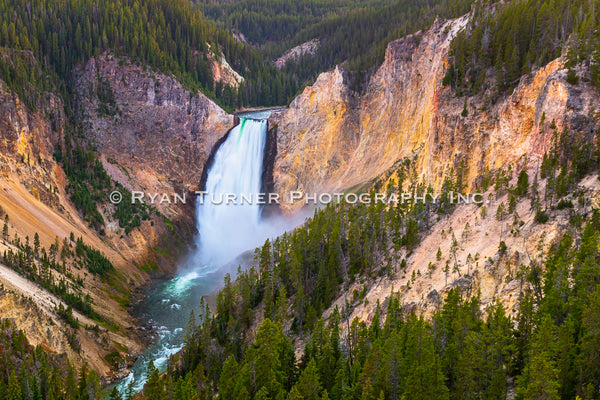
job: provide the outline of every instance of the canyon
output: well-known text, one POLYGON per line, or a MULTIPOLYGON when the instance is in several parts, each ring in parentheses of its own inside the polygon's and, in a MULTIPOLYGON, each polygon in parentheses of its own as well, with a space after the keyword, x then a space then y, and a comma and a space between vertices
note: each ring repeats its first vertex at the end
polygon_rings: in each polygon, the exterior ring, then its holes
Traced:
MULTIPOLYGON (((350 188, 370 181, 389 170, 400 160, 407 157, 416 161, 420 179, 438 190, 449 168, 456 169, 464 162, 466 188, 472 189, 483 173, 513 164, 526 165, 533 170, 538 166, 544 153, 550 149, 554 127, 560 132, 565 128, 590 135, 597 132, 599 93, 590 83, 568 84, 565 59, 561 57, 540 68, 529 76, 523 76, 514 91, 491 102, 489 92, 466 98, 457 98, 450 87, 442 85, 448 64, 449 48, 454 36, 470 22, 468 15, 452 21, 436 20, 431 28, 391 42, 386 49, 385 60, 371 79, 364 94, 357 94, 350 90, 341 67, 321 74, 313 85, 306 88, 285 110, 272 115, 269 122, 277 128, 277 156, 274 169, 275 190, 283 197, 293 189, 308 193, 350 188)), ((288 202, 283 208, 293 212, 294 207, 288 202)))
MULTIPOLYGON (((463 204, 427 229, 421 242, 410 252, 388 251, 393 257, 391 271, 380 278, 355 282, 347 288, 324 314, 325 319, 335 310, 349 306, 350 320, 372 321, 377 303, 385 313, 387 300, 394 293, 399 293, 402 304, 422 315, 430 316, 437 311, 448 290, 458 287, 465 296, 479 294, 483 310, 497 301, 501 301, 511 315, 515 314, 519 296, 527 285, 519 269, 533 262, 543 265, 543 255, 569 228, 569 212, 560 212, 545 225, 537 224, 529 200, 520 200, 516 206, 520 221, 498 221, 494 216, 509 200, 507 194, 496 196, 493 190, 481 187, 484 176, 493 176, 499 171, 508 171, 509 186, 516 184, 518 172, 525 169, 531 182, 538 179, 543 156, 555 146, 558 132, 568 131, 573 139, 577 135, 592 146, 600 125, 600 94, 594 86, 582 80, 576 84, 568 83, 564 55, 520 79, 513 91, 500 96, 488 90, 479 95, 460 98, 442 81, 448 66, 450 44, 454 36, 469 23, 470 15, 450 21, 436 20, 430 29, 391 42, 387 47, 384 61, 372 78, 364 93, 351 92, 344 70, 338 67, 321 75, 283 110, 272 114, 269 121, 272 130, 277 132, 277 155, 274 165, 274 190, 285 200, 281 207, 285 213, 295 213, 302 204, 290 202, 289 193, 294 190, 309 194, 345 190, 383 189, 394 183, 400 164, 410 161, 417 175, 406 178, 412 183, 423 183, 439 194, 445 178, 461 171, 465 193, 482 192, 486 205, 463 204), (444 260, 460 265, 458 270, 443 273, 444 260), (500 241, 505 241, 509 250, 505 253, 498 250, 500 241), (441 260, 434 258, 438 248, 443 256, 441 260)), ((596 176, 587 178, 577 189, 597 208, 600 191, 596 176)), ((576 207, 579 213, 590 209, 590 202, 576 207)), ((544 194, 546 182, 540 178, 538 192, 544 194)), ((580 65, 577 73, 584 77, 586 72, 580 65)), ((299 356, 303 345, 300 341, 296 348, 299 356)))
MULTIPOLYGON (((438 191, 450 170, 463 170, 467 192, 479 189, 483 175, 512 167, 511 184, 516 182, 516 172, 525 169, 532 180, 538 172, 542 157, 553 146, 555 128, 594 135, 600 125, 600 94, 586 81, 570 84, 563 56, 521 78, 515 90, 492 101, 490 92, 460 99, 443 82, 452 38, 469 23, 469 15, 451 21, 436 20, 432 27, 389 43, 383 63, 371 78, 364 93, 352 92, 342 66, 322 74, 284 109, 273 112, 268 121, 270 129, 267 139, 268 176, 262 181, 284 200, 281 212, 289 216, 300 210, 288 200, 289 191, 313 192, 370 189, 375 184, 386 185, 395 175, 398 164, 409 158, 418 172, 416 178, 438 191)), ((81 326, 77 332, 82 348, 81 353, 71 351, 61 321, 52 308, 60 301, 33 284, 27 284, 0 269, 0 313, 14 320, 17 327, 31 332, 30 341, 56 353, 66 352, 76 365, 85 362, 105 376, 121 369, 119 378, 144 345, 148 332, 137 327, 126 305, 153 277, 171 274, 194 235, 194 204, 158 204, 156 213, 127 235, 111 217, 114 206, 107 201, 99 209, 107 222, 104 235, 89 227, 68 197, 66 176, 53 154, 67 127, 62 98, 45 92, 36 111, 30 110, 16 94, 0 81, 0 202, 3 213, 9 215, 9 233, 32 238, 37 232, 45 248, 72 233, 107 256, 123 279, 124 292, 114 289, 113 284, 76 269, 101 316, 120 327, 115 332, 103 327, 99 336, 81 326), (104 357, 114 350, 123 354, 123 362, 114 367, 104 357), (182 240, 173 240, 173 230, 182 234, 182 240)), ((189 193, 201 189, 205 163, 237 120, 202 93, 193 93, 174 78, 107 51, 88 60, 74 71, 75 115, 84 137, 93 145, 108 175, 127 189, 155 193, 189 193)), ((371 321, 376 303, 399 290, 403 303, 429 316, 450 288, 459 286, 467 292, 480 291, 484 307, 499 299, 512 311, 523 285, 517 273, 520 264, 548 247, 566 227, 567 213, 560 214, 545 225, 536 224, 525 199, 516 206, 523 223, 516 234, 508 239, 509 222, 497 223, 493 217, 500 203, 508 201, 506 197, 495 198, 485 219, 477 205, 462 205, 432 227, 414 252, 396 255, 392 275, 352 285, 323 316, 346 303, 348 293, 365 291, 364 298, 352 300, 352 317, 371 321), (467 223, 472 233, 462 236, 457 257, 463 261, 461 270, 447 276, 439 266, 429 274, 427 270, 438 247, 447 259, 452 243, 452 232, 464 232, 467 223), (503 255, 498 252, 499 236, 509 244, 510 251, 503 255), (472 266, 466 262, 468 255, 479 256, 472 266), (408 267, 399 267, 402 259, 408 267)), ((239 84, 244 79, 225 63, 213 70, 229 84, 239 84)), ((581 190, 597 203, 600 188, 596 178, 583 181, 581 190)), ((15 246, 7 242, 0 244, 0 252, 15 246)))

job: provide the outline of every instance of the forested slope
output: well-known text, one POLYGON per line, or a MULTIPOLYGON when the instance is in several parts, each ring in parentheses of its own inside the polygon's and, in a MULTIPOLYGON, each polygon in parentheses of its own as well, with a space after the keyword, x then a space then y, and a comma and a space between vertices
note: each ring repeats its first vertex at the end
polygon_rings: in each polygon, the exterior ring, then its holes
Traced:
POLYGON ((229 1, 197 0, 196 2, 208 17, 217 21, 223 26, 242 33, 250 42, 260 46, 261 52, 268 61, 272 61, 290 48, 313 39, 318 39, 320 43, 315 55, 306 55, 298 60, 290 62, 282 69, 286 76, 294 77, 300 85, 313 79, 320 73, 341 64, 349 71, 353 89, 360 91, 368 81, 370 76, 382 62, 386 45, 393 40, 429 26, 436 17, 455 18, 468 12, 473 1, 454 1, 438 0, 425 3, 413 0, 404 0, 392 2, 384 0, 357 0, 340 2, 331 0, 298 2, 290 0, 265 1, 259 0, 229 1))
MULTIPOLYGON (((217 391, 220 398, 363 399, 448 399, 481 398, 504 399, 510 396, 520 399, 597 399, 600 386, 599 364, 595 353, 599 344, 597 311, 600 297, 600 218, 594 198, 598 192, 599 147, 588 153, 580 143, 569 141, 566 132, 545 156, 539 170, 511 168, 483 177, 479 189, 489 201, 466 213, 468 206, 451 204, 450 193, 458 193, 464 185, 462 174, 447 175, 439 201, 435 206, 413 203, 387 207, 383 204, 330 206, 318 212, 302 227, 256 250, 253 268, 239 272, 236 281, 227 276, 214 314, 202 303, 199 319, 190 319, 185 350, 171 361, 168 373, 161 379, 151 365, 145 396, 158 399, 171 393, 175 399, 212 398, 217 391), (428 270, 416 270, 414 254, 424 253, 420 248, 439 223, 446 226, 449 221, 465 224, 461 232, 456 228, 441 234, 438 251, 427 250, 428 270), (503 298, 490 299, 481 277, 489 272, 517 291, 517 302, 506 306, 503 298), (424 298, 424 288, 432 284, 444 290, 430 292, 424 302, 432 311, 430 319, 419 315, 421 305, 405 302, 412 291, 424 298), (465 245, 474 234, 474 241, 493 242, 494 250, 465 256, 465 245), (385 298, 377 296, 377 287, 388 279, 399 284, 385 298), (504 225, 505 234, 488 238, 484 226, 504 225), (359 306, 372 310, 367 318, 351 317, 359 306), (446 284, 432 279, 442 269, 446 284), (367 292, 375 292, 376 301, 367 304, 367 292), (532 241, 523 249, 517 243, 532 241), (526 237, 529 232, 536 232, 533 238, 526 237), (522 250, 529 256, 518 258, 522 250)), ((420 195, 431 191, 414 173, 415 164, 407 160, 376 182, 374 187, 390 194, 405 191, 420 195)))
MULTIPOLYGON (((457 94, 473 95, 491 88, 495 97, 515 87, 521 76, 543 66, 564 52, 568 58, 568 65, 571 69, 581 62, 589 64, 590 76, 583 77, 598 85, 600 77, 600 34, 598 28, 600 17, 600 3, 596 1, 554 1, 529 0, 502 3, 480 2, 474 9, 472 23, 453 41, 450 67, 444 81, 457 90, 457 94)), ((570 69, 569 78, 574 84, 578 78, 574 71, 570 69)))
POLYGON ((247 91, 253 95, 254 105, 269 105, 285 103, 285 99, 297 91, 295 86, 286 87, 280 95, 274 83, 289 85, 289 79, 280 75, 276 68, 269 64, 263 65, 260 55, 253 49, 233 39, 230 33, 217 27, 209 21, 187 0, 168 1, 154 0, 139 2, 130 0, 104 1, 69 0, 18 2, 7 0, 0 3, 0 14, 2 18, 0 29, 0 46, 20 50, 30 50, 45 72, 56 79, 34 79, 24 62, 14 65, 3 60, 0 77, 13 88, 34 84, 48 89, 52 83, 60 89, 63 96, 70 97, 71 73, 76 64, 84 61, 109 49, 167 73, 175 74, 177 78, 191 88, 220 99, 224 105, 233 106, 248 102, 242 97, 238 98, 233 89, 216 85, 213 78, 208 57, 208 47, 211 43, 216 54, 223 54, 233 68, 247 78, 247 91))

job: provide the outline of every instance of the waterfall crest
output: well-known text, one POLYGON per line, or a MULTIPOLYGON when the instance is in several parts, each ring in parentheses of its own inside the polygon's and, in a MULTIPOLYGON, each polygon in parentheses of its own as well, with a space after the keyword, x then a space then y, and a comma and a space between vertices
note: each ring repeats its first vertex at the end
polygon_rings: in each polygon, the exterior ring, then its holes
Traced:
POLYGON ((198 244, 199 252, 200 272, 205 273, 213 272, 226 262, 232 259, 245 250, 260 245, 265 238, 261 233, 260 220, 261 205, 257 201, 225 204, 226 195, 235 195, 238 200, 242 195, 250 197, 255 196, 261 191, 261 182, 267 126, 266 120, 240 118, 240 123, 230 131, 229 136, 216 152, 213 163, 208 172, 206 183, 206 193, 203 203, 198 201, 197 224, 199 231, 198 244))

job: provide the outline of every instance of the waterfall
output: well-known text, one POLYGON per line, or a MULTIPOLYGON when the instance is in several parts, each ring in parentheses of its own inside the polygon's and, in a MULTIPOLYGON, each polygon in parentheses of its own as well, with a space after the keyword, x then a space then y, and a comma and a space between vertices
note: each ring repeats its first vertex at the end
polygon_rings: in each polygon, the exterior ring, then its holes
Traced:
POLYGON ((261 192, 263 163, 267 126, 266 120, 240 118, 240 123, 231 130, 226 140, 217 150, 213 163, 208 172, 203 203, 198 201, 197 224, 199 232, 198 243, 199 253, 196 261, 200 262, 200 273, 210 273, 245 250, 261 245, 265 239, 260 222, 261 205, 256 201, 256 195, 261 192), (227 195, 236 195, 236 201, 227 204, 225 200, 227 195), (249 202, 240 202, 242 194, 253 200, 249 202))
POLYGON ((177 276, 150 289, 145 300, 137 305, 136 312, 154 326, 157 334, 155 343, 148 347, 135 363, 129 376, 116 385, 122 395, 126 392, 128 386, 131 382, 135 392, 142 389, 147 379, 146 373, 148 364, 151 359, 160 372, 165 371, 168 358, 183 347, 185 325, 192 311, 196 312, 201 298, 212 293, 222 285, 223 279, 221 267, 244 251, 252 249, 263 244, 266 239, 275 237, 301 223, 308 214, 300 213, 293 217, 272 217, 267 220, 261 220, 261 205, 256 202, 237 204, 217 204, 211 200, 211 196, 217 199, 227 194, 251 196, 261 192, 264 152, 265 148, 268 112, 254 112, 246 118, 240 117, 240 123, 230 131, 228 137, 217 150, 207 176, 203 205, 199 200, 197 206, 197 225, 199 233, 195 250, 182 262, 177 276))

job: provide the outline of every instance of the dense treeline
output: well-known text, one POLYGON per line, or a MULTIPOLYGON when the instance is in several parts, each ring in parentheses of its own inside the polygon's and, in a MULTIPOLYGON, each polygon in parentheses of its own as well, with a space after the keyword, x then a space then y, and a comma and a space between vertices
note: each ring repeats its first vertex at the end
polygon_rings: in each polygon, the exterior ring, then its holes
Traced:
POLYGON ((302 32, 299 37, 299 41, 307 41, 315 37, 323 39, 315 58, 304 59, 298 66, 292 64, 288 70, 301 76, 307 65, 312 64, 313 71, 326 70, 337 64, 346 64, 351 76, 351 87, 359 91, 363 89, 371 76, 383 61, 387 44, 391 41, 430 26, 436 17, 451 18, 460 16, 468 12, 473 1, 467 0, 452 1, 448 0, 436 0, 425 3, 417 0, 402 0, 387 3, 381 6, 368 6, 356 8, 349 16, 338 16, 324 20, 302 32))
POLYGON ((389 2, 378 0, 353 0, 342 2, 327 0, 299 2, 295 2, 284 0, 271 1, 259 0, 247 0, 234 2, 219 0, 195 0, 206 16, 212 19, 223 22, 241 32, 248 41, 261 45, 270 42, 279 42, 292 40, 297 34, 308 26, 318 23, 325 17, 348 14, 355 8, 367 5, 374 6, 382 6, 389 2))
MULTIPOLYGON (((575 30, 575 34, 570 43, 568 57, 568 66, 572 67, 581 62, 589 62, 590 78, 595 85, 600 86, 600 31, 599 27, 600 23, 600 2, 596 1, 588 1, 582 8, 583 15, 578 19, 578 24, 575 30)), ((570 79, 577 80, 574 74, 570 74, 570 79)))
MULTIPOLYGON (((597 84, 599 79, 600 51, 598 24, 600 20, 600 3, 596 0, 520 0, 504 3, 495 3, 487 1, 478 2, 474 10, 471 24, 457 35, 451 46, 451 62, 444 81, 456 88, 458 95, 467 94, 475 94, 491 86, 498 95, 515 86, 522 75, 542 66, 561 55, 566 45, 570 49, 568 53, 571 65, 584 60, 590 61, 594 80, 597 84)), ((575 75, 571 75, 570 79, 576 79, 575 75)))
MULTIPOLYGON (((264 105, 284 104, 297 90, 297 80, 284 76, 270 63, 265 64, 257 51, 234 39, 228 31, 218 28, 208 20, 187 0, 152 0, 140 2, 131 0, 120 0, 116 1, 66 0, 19 2, 4 0, 0 2, 0 46, 16 50, 29 50, 41 65, 41 69, 51 76, 55 73, 58 79, 54 86, 62 89, 63 96, 68 98, 72 70, 79 63, 108 49, 168 73, 172 73, 189 88, 202 91, 210 96, 215 97, 225 106, 235 107, 243 104, 264 105), (209 55, 209 44, 217 56, 224 55, 233 68, 246 77, 244 89, 239 95, 230 87, 215 85, 209 55)), ((0 63, 0 77, 17 91, 21 83, 44 85, 44 79, 33 79, 24 63, 3 59, 0 63)))
POLYGON ((388 299, 386 316, 382 315, 378 303, 370 326, 355 319, 349 327, 349 334, 342 336, 340 332, 346 322, 337 308, 326 323, 320 318, 314 325, 301 359, 296 361, 292 344, 282 327, 287 315, 287 307, 277 314, 277 320, 266 319, 261 323, 251 345, 235 348, 237 342, 229 342, 222 348, 214 334, 219 316, 211 317, 207 310, 201 323, 187 334, 187 345, 180 362, 172 365, 167 377, 161 380, 153 367, 149 368, 150 379, 145 390, 146 398, 199 399, 213 398, 213 390, 217 390, 220 399, 286 399, 461 399, 472 398, 505 399, 509 390, 515 390, 517 399, 598 399, 600 379, 597 351, 600 344, 598 311, 600 307, 600 214, 594 213, 581 234, 579 246, 567 232, 549 252, 544 271, 532 263, 520 279, 531 287, 522 293, 516 315, 512 319, 500 303, 494 303, 482 315, 477 293, 465 298, 458 289, 451 289, 440 310, 428 322, 401 308, 397 294, 388 299))
POLYGON ((473 1, 465 0, 458 1, 438 0, 426 2, 415 0, 404 0, 391 2, 386 0, 355 0, 351 1, 315 0, 299 2, 291 0, 264 1, 260 0, 228 1, 196 0, 200 7, 208 16, 220 22, 225 26, 243 33, 248 40, 261 46, 261 50, 270 62, 292 47, 316 38, 320 40, 320 45, 315 55, 308 55, 295 62, 289 62, 283 71, 301 84, 311 80, 319 73, 330 69, 337 64, 344 64, 350 72, 353 88, 359 90, 383 60, 385 47, 390 41, 429 26, 437 16, 444 18, 456 17, 468 12, 473 1))
POLYGON ((178 74, 208 90, 212 89, 212 79, 207 60, 193 55, 195 49, 201 54, 207 50, 207 43, 217 36, 216 30, 204 21, 199 13, 190 12, 185 1, 146 1, 141 3, 127 0, 94 2, 83 0, 63 0, 50 2, 42 1, 23 2, 5 1, 0 2, 0 13, 3 17, 0 29, 0 42, 4 46, 16 49, 31 50, 36 58, 48 68, 55 70, 62 79, 68 80, 75 64, 109 48, 119 51, 166 71, 178 74))
POLYGON ((8 84, 8 85, 31 110, 36 111, 38 107, 39 98, 37 97, 38 91, 50 91, 55 89, 54 84, 54 80, 49 80, 30 53, 25 52, 13 49, 4 49, 0 48, 0 79, 8 84))
POLYGON ((102 395, 99 375, 94 371, 89 371, 85 365, 78 371, 62 357, 52 355, 40 346, 34 348, 29 343, 24 332, 16 329, 8 319, 1 319, 0 324, 0 377, 0 400, 68 400, 101 399, 102 395))

